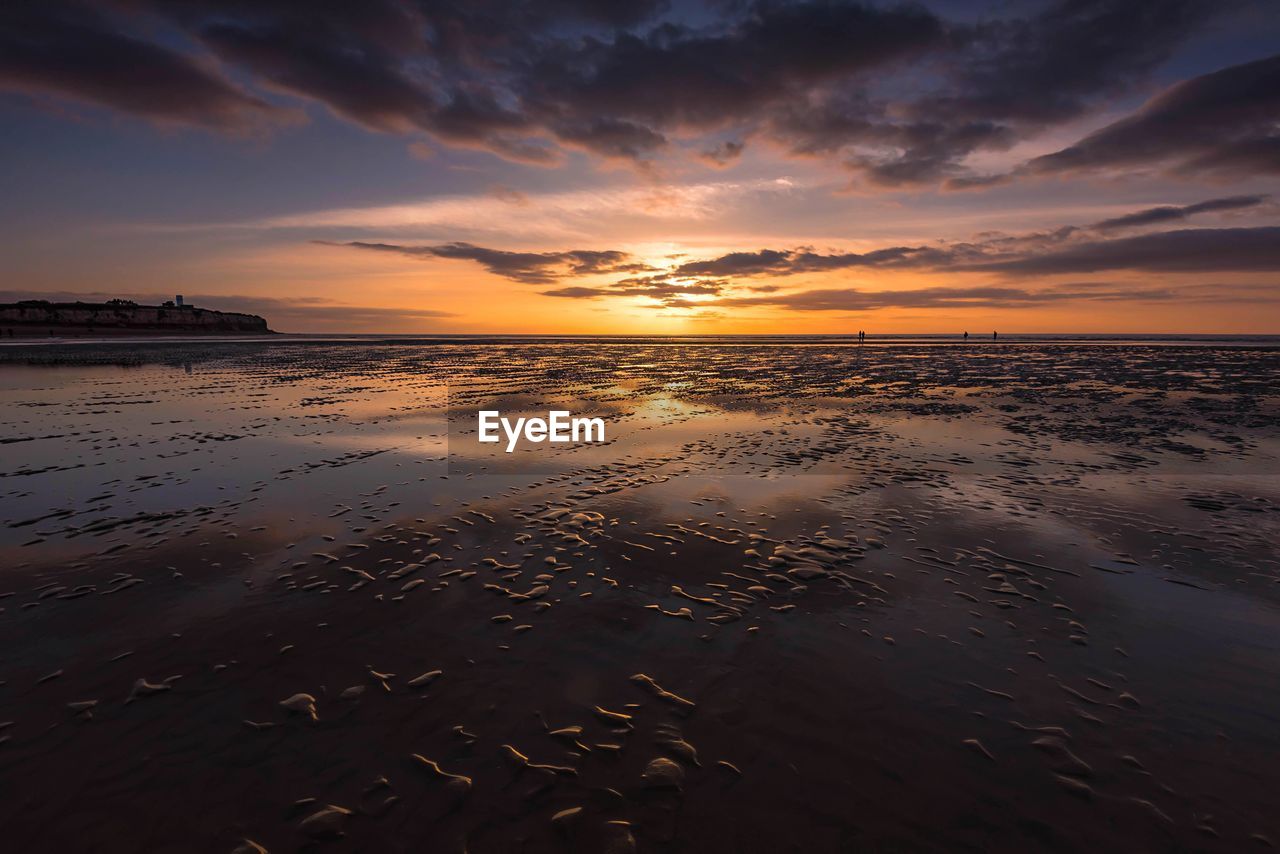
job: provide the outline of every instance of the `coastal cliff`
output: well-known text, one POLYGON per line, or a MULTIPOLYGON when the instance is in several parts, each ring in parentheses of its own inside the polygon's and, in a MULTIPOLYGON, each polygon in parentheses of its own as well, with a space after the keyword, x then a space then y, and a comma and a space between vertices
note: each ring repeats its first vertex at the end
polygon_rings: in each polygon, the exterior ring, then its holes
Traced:
POLYGON ((266 319, 256 315, 217 311, 189 306, 145 306, 122 301, 102 303, 55 303, 35 300, 0 305, 0 338, 43 336, 69 337, 80 336, 175 334, 270 334, 266 319))

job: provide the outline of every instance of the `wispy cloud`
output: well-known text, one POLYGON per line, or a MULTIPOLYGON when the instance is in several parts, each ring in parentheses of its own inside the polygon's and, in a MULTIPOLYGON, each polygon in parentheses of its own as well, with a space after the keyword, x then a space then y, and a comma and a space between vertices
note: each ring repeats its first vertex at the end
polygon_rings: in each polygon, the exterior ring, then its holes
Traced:
POLYGON ((696 224, 712 224, 746 208, 770 205, 773 200, 816 189, 816 185, 785 177, 746 180, 657 185, 626 183, 562 192, 518 192, 507 187, 394 204, 314 210, 262 218, 207 222, 144 222, 123 226, 126 230, 162 233, 211 232, 300 233, 312 238, 320 232, 338 239, 396 238, 443 241, 493 239, 530 243, 558 240, 597 239, 603 230, 634 230, 637 223, 646 228, 675 228, 696 224))
POLYGON ((1159 206, 1096 222, 1089 227, 1094 230, 1103 232, 1140 227, 1184 220, 1200 213, 1230 211, 1254 208, 1265 203, 1269 198, 1264 195, 1244 195, 1206 200, 1202 202, 1181 206, 1159 206))
POLYGON ((347 248, 425 258, 468 260, 501 277, 528 285, 560 285, 540 292, 545 296, 578 300, 626 297, 650 298, 653 307, 770 306, 798 311, 864 310, 891 308, 1017 307, 1079 301, 1166 301, 1188 296, 1187 292, 1162 288, 1107 287, 1088 283, 1037 288, 985 285, 960 285, 884 290, 854 288, 791 290, 769 281, 798 277, 827 277, 847 271, 901 271, 1050 278, 1068 274, 1119 271, 1178 273, 1239 273, 1280 272, 1280 226, 1191 228, 1112 236, 1114 232, 1135 230, 1192 217, 1259 208, 1268 201, 1265 195, 1213 198, 1193 204, 1151 207, 1080 226, 1066 225, 1051 231, 984 235, 965 241, 940 241, 930 245, 890 246, 862 251, 821 251, 812 247, 734 251, 703 259, 687 259, 682 253, 656 266, 621 249, 514 251, 460 242, 421 245, 357 242, 334 244, 347 248), (607 283, 599 278, 626 274, 607 283))
POLYGON ((834 289, 815 289, 767 296, 734 298, 717 301, 716 306, 771 306, 793 311, 821 312, 840 311, 869 311, 894 308, 933 309, 987 309, 1030 308, 1059 303, 1121 302, 1154 303, 1177 301, 1223 300, 1265 302, 1273 297, 1274 286, 1258 287, 1218 285, 1156 288, 1088 282, 1057 285, 1040 289, 997 286, 916 288, 872 291, 852 288, 834 289))
POLYGON ((492 274, 527 284, 546 284, 565 278, 604 273, 639 272, 651 269, 645 264, 632 262, 628 253, 616 250, 574 250, 550 252, 519 252, 494 249, 461 242, 436 245, 407 245, 353 241, 344 243, 316 241, 322 245, 339 246, 363 250, 398 254, 416 258, 439 258, 475 261, 492 274))
POLYGON ((1280 271, 1280 226, 1182 229, 1120 237, 1108 236, 1112 232, 1188 219, 1194 215, 1256 208, 1268 201, 1266 196, 1253 195, 1213 199, 1191 205, 1155 207, 1081 226, 1066 225, 1050 231, 1015 234, 987 234, 971 240, 942 241, 927 245, 884 247, 860 252, 818 251, 811 247, 734 251, 709 259, 685 261, 672 271, 675 276, 738 277, 778 277, 852 269, 923 270, 1045 275, 1113 270, 1210 272, 1214 271, 1280 271))
POLYGON ((1029 275, 1053 275, 1111 270, 1130 270, 1156 272, 1179 272, 1280 271, 1280 227, 1186 229, 1107 240, 1081 242, 1062 248, 1010 257, 963 261, 950 265, 953 270, 1029 275))

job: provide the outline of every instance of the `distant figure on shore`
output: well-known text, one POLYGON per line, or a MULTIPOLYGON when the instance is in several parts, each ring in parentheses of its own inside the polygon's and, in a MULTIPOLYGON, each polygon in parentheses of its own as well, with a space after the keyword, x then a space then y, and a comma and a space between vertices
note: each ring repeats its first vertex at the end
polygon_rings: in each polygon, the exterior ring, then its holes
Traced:
POLYGON ((994 331, 993 332, 993 340, 996 340, 998 337, 998 332, 994 331))
POLYGON ((966 342, 969 338, 969 334, 966 330, 963 334, 963 338, 966 342))

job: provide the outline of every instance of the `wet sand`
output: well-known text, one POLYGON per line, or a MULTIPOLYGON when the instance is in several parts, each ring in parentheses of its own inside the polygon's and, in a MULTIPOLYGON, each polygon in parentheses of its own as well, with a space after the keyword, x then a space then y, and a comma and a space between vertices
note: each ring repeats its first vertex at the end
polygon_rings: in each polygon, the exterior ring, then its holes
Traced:
POLYGON ((1280 682, 1280 349, 1265 346, 692 344, 286 342, 6 349, 0 356, 0 496, 0 835, 9 851, 891 851, 1264 850, 1280 843, 1280 682), (461 415, 497 401, 532 411, 562 407, 607 418, 609 443, 507 455, 479 453, 461 415))

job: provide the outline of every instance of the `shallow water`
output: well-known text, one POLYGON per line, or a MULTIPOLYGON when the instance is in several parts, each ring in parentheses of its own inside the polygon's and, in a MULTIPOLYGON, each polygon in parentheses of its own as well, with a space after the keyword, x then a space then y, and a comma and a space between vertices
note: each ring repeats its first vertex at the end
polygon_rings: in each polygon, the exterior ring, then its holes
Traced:
POLYGON ((1280 349, 1248 342, 1035 344, 629 343, 321 341, 5 348, 0 354, 0 595, 0 772, 22 784, 0 803, 0 829, 19 849, 229 851, 248 838, 270 850, 693 851, 1235 849, 1280 841, 1270 793, 1280 784, 1280 714, 1273 690, 1280 670, 1280 349), (505 410, 563 408, 607 418, 608 443, 503 454, 474 443, 466 418, 499 405, 505 410), (652 785, 644 770, 658 756, 677 762, 680 787, 652 785), (299 692, 315 698, 316 721, 279 705, 299 692), (471 780, 469 787, 431 772, 414 753, 471 780), (327 826, 308 819, 328 804, 344 808, 327 826), (638 673, 695 705, 658 695, 638 673), (438 668, 444 674, 416 688, 408 680, 438 668), (594 707, 632 716, 625 726, 594 707))

